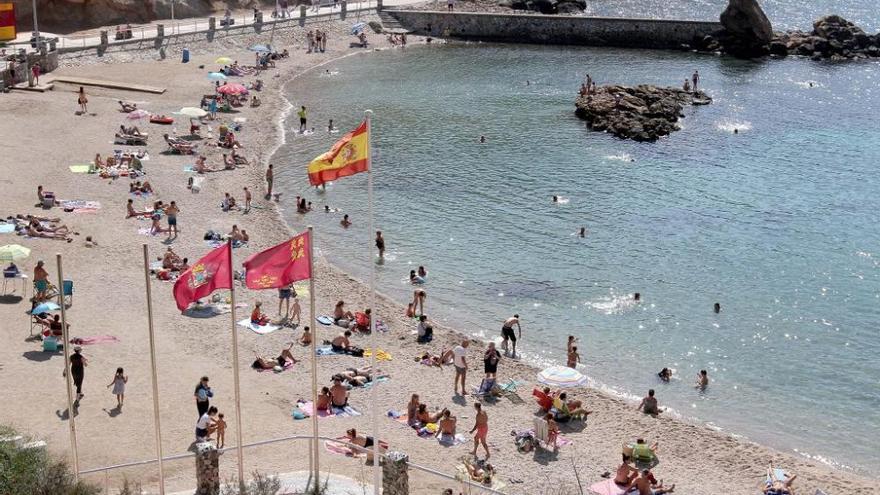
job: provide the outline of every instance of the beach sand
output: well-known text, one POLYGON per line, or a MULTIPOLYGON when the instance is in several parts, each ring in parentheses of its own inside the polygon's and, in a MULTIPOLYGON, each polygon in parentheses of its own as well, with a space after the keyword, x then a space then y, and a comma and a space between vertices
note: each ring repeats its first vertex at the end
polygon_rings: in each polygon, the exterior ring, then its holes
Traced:
MULTIPOLYGON (((72 243, 0 234, 0 244, 19 243, 34 249, 29 259, 18 264, 30 275, 37 259, 45 260, 53 281, 57 279, 55 252, 64 255, 64 277, 75 281, 74 303, 66 313, 74 336, 116 335, 120 342, 85 346, 89 364, 76 426, 81 470, 155 457, 142 244, 147 243, 153 260, 166 250, 165 236, 148 237, 137 233, 150 222, 125 218, 128 180, 112 181, 69 172, 68 165, 90 162, 97 151, 104 156, 121 147, 112 144, 114 130, 125 121, 116 100, 138 101, 140 107, 165 115, 198 102, 211 88, 198 64, 214 67, 213 60, 223 55, 251 64, 254 55, 244 49, 267 35, 189 44, 194 61, 179 63, 179 45, 170 47, 167 60, 155 61, 153 52, 112 54, 99 61, 91 57, 70 58, 55 75, 69 75, 166 87, 162 95, 87 88, 90 115, 76 116, 76 88, 60 85, 46 94, 17 92, 1 96, 0 134, 4 139, 0 181, 5 215, 20 213, 50 214, 80 233, 72 243), (34 208, 38 183, 61 198, 100 201, 102 209, 86 214, 34 208), (129 377, 123 412, 113 412, 116 400, 106 387, 120 365, 129 377), (86 248, 85 236, 92 235, 99 247, 86 248)), ((536 370, 522 362, 503 359, 498 378, 528 382, 519 387, 520 404, 506 398, 487 405, 493 462, 508 493, 577 493, 578 478, 585 488, 619 465, 621 445, 640 436, 660 443, 657 477, 676 485, 676 493, 752 495, 759 492, 769 462, 797 473, 799 493, 877 493, 877 481, 774 450, 701 426, 665 417, 653 418, 635 411, 635 405, 587 388, 569 391, 594 412, 586 424, 562 425, 562 433, 573 442, 555 452, 517 453, 510 431, 530 428, 537 409, 531 396, 536 370)), ((287 78, 340 56, 368 56, 368 51, 348 49, 348 23, 334 22, 323 25, 332 32, 327 54, 305 54, 302 28, 276 32, 276 47, 290 49, 292 56, 264 75, 263 106, 232 115, 248 119, 238 136, 252 165, 230 172, 207 173, 200 194, 185 189, 193 157, 163 154, 162 126, 136 123, 151 133, 146 176, 158 193, 149 199, 178 202, 180 236, 170 245, 192 262, 209 251, 201 236, 207 229, 228 232, 234 223, 251 233, 250 246, 234 250, 235 262, 291 236, 273 204, 263 199, 265 166, 283 134, 278 120, 290 107, 279 91, 287 78), (219 205, 225 191, 241 199, 243 186, 249 186, 259 207, 249 214, 221 212, 219 205)), ((215 395, 213 401, 227 417, 227 446, 236 444, 229 314, 201 320, 180 315, 171 296, 171 282, 152 281, 164 455, 184 454, 191 445, 197 413, 191 394, 200 376, 209 375, 215 395)), ((432 407, 450 407, 465 435, 473 423, 473 398, 452 397, 453 370, 418 365, 412 358, 426 349, 438 353, 462 338, 450 328, 435 328, 435 341, 426 347, 415 343, 413 323, 398 304, 382 296, 373 311, 391 330, 376 336, 380 347, 394 357, 379 364, 392 378, 377 388, 380 436, 415 462, 452 475, 473 444, 445 448, 384 416, 389 409, 404 410, 411 393, 416 392, 432 407)), ((65 456, 70 449, 62 355, 40 353, 40 343, 27 338, 29 303, 4 296, 0 309, 6 343, 0 350, 0 387, 4 391, 0 420, 47 442, 53 452, 65 456)), ((262 336, 240 328, 243 435, 246 442, 311 433, 311 421, 293 421, 290 414, 298 398, 310 398, 308 351, 295 345, 293 352, 301 361, 285 373, 259 373, 249 368, 255 351, 272 357, 301 333, 284 329, 262 336)), ((366 286, 319 258, 316 273, 318 314, 331 314, 335 300, 344 299, 351 311, 364 309, 370 297, 366 286)), ((306 442, 288 442, 245 451, 246 472, 278 473, 308 469, 309 456, 306 442)), ((363 416, 320 419, 321 436, 340 437, 351 427, 371 435, 370 390, 352 390, 350 402, 363 416)), ((321 470, 372 481, 371 469, 358 459, 329 454, 321 448, 321 470)), ((115 484, 124 475, 155 493, 156 466, 142 466, 86 477, 93 482, 115 484)), ((194 487, 192 457, 165 463, 169 491, 194 487)), ((328 386, 332 373, 369 362, 360 358, 333 356, 319 358, 318 386, 328 386)), ((246 317, 254 301, 263 300, 265 313, 276 314, 277 291, 258 292, 240 288, 236 298, 249 307, 238 311, 239 320, 246 317)), ((409 481, 414 494, 435 494, 455 484, 414 470, 409 481)), ((468 387, 480 384, 481 343, 470 346, 468 387)), ((236 475, 236 452, 226 452, 220 460, 223 479, 236 475)), ((341 329, 317 326, 317 339, 332 339, 341 329)), ((304 172, 275 162, 276 177, 304 172)), ((204 145, 211 165, 219 166, 219 151, 204 145)), ((370 348, 370 337, 354 336, 354 344, 370 348)), ((375 46, 387 46, 382 36, 370 34, 375 46)), ((308 298, 302 299, 303 317, 308 322, 308 298)), ((148 202, 137 198, 134 206, 142 209, 148 202)), ((179 133, 186 134, 186 124, 176 123, 179 133)))

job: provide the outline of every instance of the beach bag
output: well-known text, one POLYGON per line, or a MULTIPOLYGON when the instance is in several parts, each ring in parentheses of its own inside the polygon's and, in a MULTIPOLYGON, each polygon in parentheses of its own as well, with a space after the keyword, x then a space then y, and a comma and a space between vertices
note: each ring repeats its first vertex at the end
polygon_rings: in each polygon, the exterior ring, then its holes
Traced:
POLYGON ((353 346, 348 349, 347 353, 352 356, 357 357, 363 357, 364 353, 364 352, 363 348, 353 346))
POLYGON ((215 234, 211 229, 204 234, 204 240, 213 240, 213 238, 215 234))

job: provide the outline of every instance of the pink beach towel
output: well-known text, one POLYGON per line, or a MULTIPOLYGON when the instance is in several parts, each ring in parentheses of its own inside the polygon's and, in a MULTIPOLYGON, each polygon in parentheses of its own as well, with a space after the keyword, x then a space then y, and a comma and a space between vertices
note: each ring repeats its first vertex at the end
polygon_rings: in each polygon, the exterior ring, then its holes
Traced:
MULTIPOLYGON (((324 441, 325 448, 329 453, 351 457, 365 457, 367 453, 355 451, 346 445, 329 440, 324 441)), ((349 439, 346 437, 339 437, 337 440, 348 443, 349 439)))
MULTIPOLYGON (((308 401, 306 402, 301 402, 297 404, 298 408, 310 417, 313 415, 313 402, 308 401)), ((335 415, 331 411, 323 410, 318 412, 318 417, 320 418, 331 417, 335 415)))
POLYGON ((624 489, 618 485, 612 479, 608 479, 596 483, 590 486, 591 492, 597 495, 625 495, 624 489))
POLYGON ((110 335, 100 335, 102 336, 75 337, 71 339, 71 343, 77 345, 90 345, 106 343, 115 343, 120 341, 117 337, 110 335))

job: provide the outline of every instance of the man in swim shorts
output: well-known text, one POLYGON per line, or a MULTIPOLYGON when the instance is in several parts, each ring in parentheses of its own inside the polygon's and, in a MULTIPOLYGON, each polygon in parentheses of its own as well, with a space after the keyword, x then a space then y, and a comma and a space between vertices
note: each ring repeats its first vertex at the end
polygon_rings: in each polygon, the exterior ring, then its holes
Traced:
POLYGON ((514 333, 513 326, 516 325, 519 334, 519 338, 521 338, 521 328, 518 314, 514 314, 513 316, 504 321, 501 332, 503 340, 501 346, 507 353, 508 349, 508 341, 512 342, 512 352, 513 356, 516 356, 516 349, 517 335, 514 333))
POLYGON ((490 456, 490 454, 486 440, 488 431, 488 416, 486 412, 482 410, 481 403, 475 401, 474 406, 476 411, 475 424, 470 433, 476 432, 474 436, 474 448, 472 452, 472 455, 476 456, 476 452, 479 445, 482 445, 485 450, 487 461, 490 456))

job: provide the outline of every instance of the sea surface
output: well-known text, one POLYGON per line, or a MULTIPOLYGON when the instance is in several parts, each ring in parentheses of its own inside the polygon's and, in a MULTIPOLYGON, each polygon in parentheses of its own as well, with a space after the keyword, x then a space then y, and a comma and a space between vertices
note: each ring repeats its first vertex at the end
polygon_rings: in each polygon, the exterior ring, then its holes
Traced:
POLYGON ((285 93, 293 106, 306 105, 315 134, 299 135, 294 113, 286 120, 286 141, 273 158, 287 221, 296 229, 314 223, 319 251, 337 265, 366 281, 376 260, 368 225, 367 174, 341 179, 320 193, 307 185, 306 164, 341 136, 326 132, 329 118, 342 130, 353 129, 372 108, 376 226, 385 233, 388 251, 384 263, 376 265, 380 290, 405 303, 412 295, 408 272, 423 264, 428 270, 428 315, 481 338, 498 338, 503 318, 519 312, 523 323, 522 358, 542 364, 563 362, 566 335, 578 336, 583 371, 598 388, 635 400, 653 387, 668 412, 787 451, 864 473, 880 461, 880 335, 880 173, 880 85, 880 63, 819 63, 801 59, 746 61, 680 52, 484 44, 459 44, 388 51, 344 58, 288 82, 285 93), (589 131, 573 114, 576 91, 587 72, 599 83, 678 85, 697 68, 702 75, 702 88, 714 97, 713 105, 686 109, 681 130, 656 143, 636 143, 589 131), (712 382, 703 394, 692 387, 698 370, 707 369, 712 382), (292 205, 297 194, 314 203, 314 212, 300 216, 292 205), (660 384, 655 373, 664 366, 676 370, 672 384, 660 384), (338 225, 344 212, 355 224, 347 230, 338 225), (584 239, 574 234, 583 225, 589 231, 584 239), (642 303, 633 303, 632 293, 641 292, 642 303))

